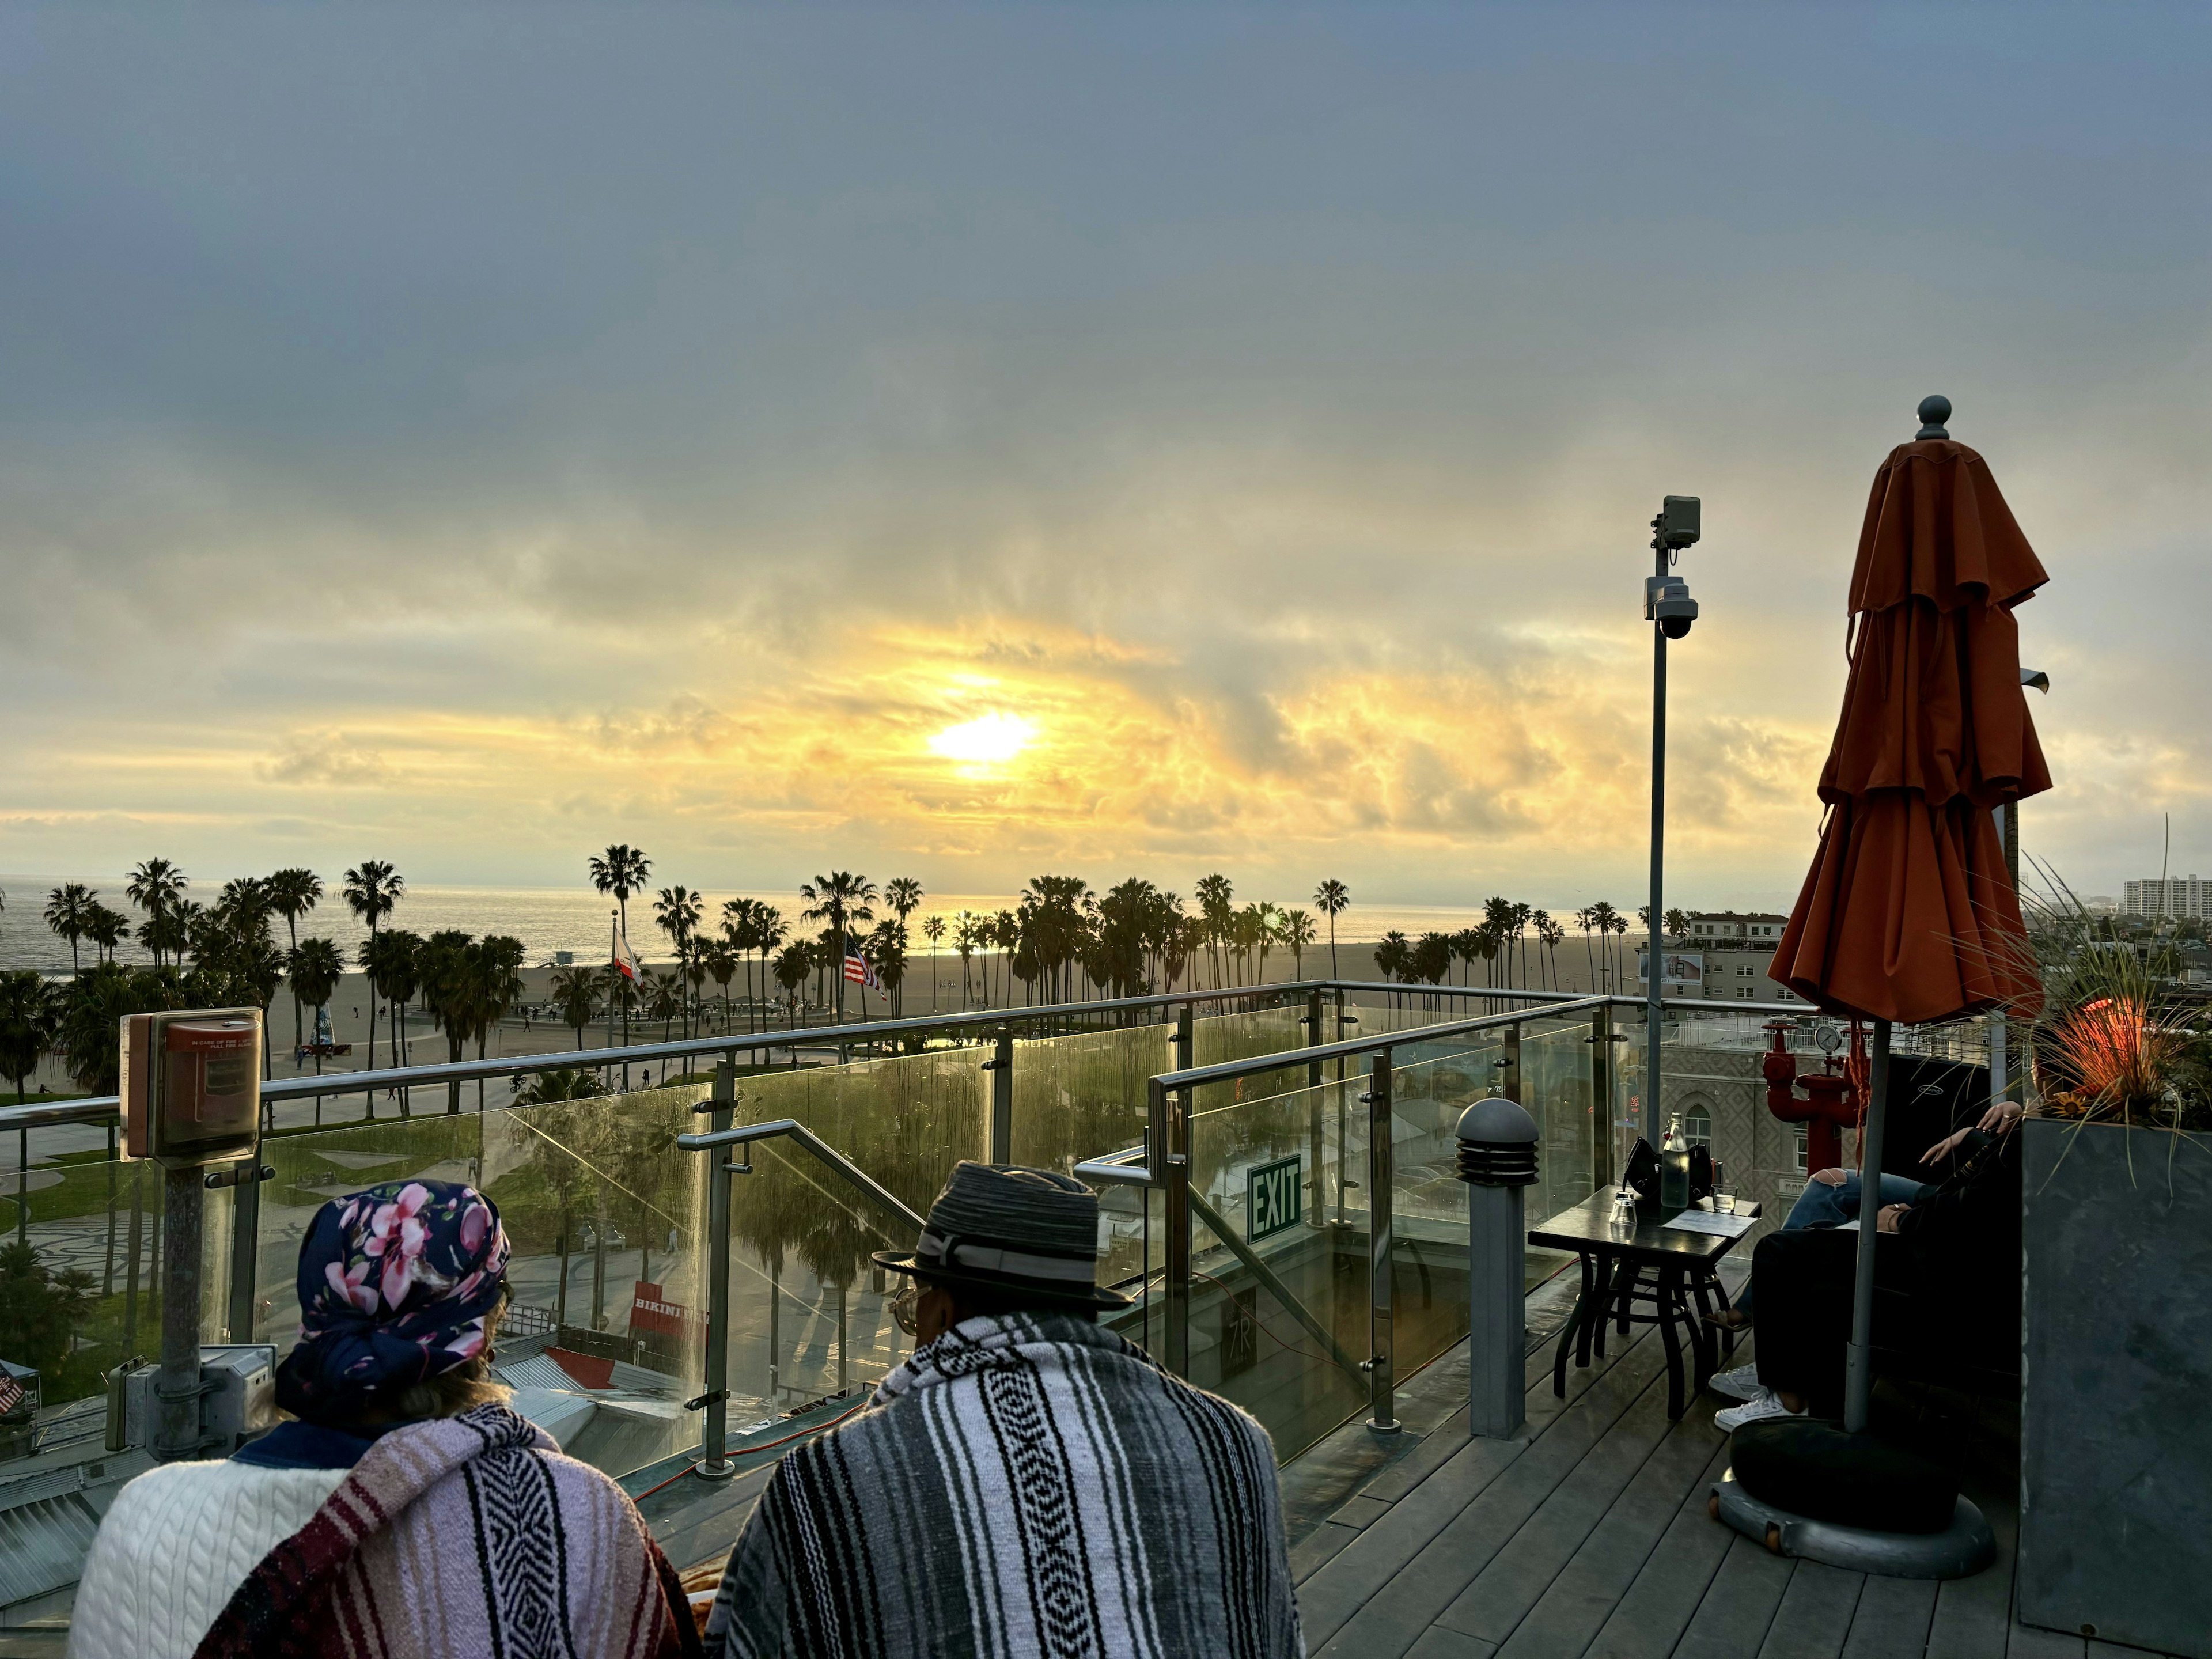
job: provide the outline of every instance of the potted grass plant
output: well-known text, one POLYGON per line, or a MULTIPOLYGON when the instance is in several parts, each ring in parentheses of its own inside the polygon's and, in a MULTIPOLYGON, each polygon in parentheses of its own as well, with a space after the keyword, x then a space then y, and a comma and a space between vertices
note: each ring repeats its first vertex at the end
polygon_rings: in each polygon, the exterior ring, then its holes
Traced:
POLYGON ((2019 1613, 2028 1624, 2201 1659, 2212 1659, 2212 1042, 2204 998, 2181 982, 2172 933, 2134 937, 2113 920, 2092 915, 2055 881, 2055 899, 2036 908, 2031 931, 2046 988, 2046 1007, 2031 1040, 2039 1110, 2022 1125, 2024 1292, 2019 1613))

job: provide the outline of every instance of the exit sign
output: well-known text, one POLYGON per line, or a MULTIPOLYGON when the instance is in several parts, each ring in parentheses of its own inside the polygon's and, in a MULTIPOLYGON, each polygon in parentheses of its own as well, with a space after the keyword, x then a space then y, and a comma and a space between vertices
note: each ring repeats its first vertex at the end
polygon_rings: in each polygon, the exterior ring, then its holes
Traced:
POLYGON ((1247 1171, 1247 1206, 1248 1238, 1255 1243, 1297 1224, 1302 1218, 1301 1159, 1296 1154, 1247 1171))

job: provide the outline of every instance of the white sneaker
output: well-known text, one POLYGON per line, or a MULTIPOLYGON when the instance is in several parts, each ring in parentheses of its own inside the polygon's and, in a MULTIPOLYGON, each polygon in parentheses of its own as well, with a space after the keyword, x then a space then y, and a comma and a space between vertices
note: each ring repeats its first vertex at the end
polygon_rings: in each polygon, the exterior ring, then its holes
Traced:
POLYGON ((1756 1362, 1753 1362, 1710 1376, 1707 1385, 1711 1390, 1725 1397, 1744 1402, 1753 1401, 1764 1391, 1758 1380, 1756 1362))
POLYGON ((1714 1419, 1716 1426, 1723 1432, 1731 1432, 1747 1424, 1773 1419, 1806 1416, 1808 1413, 1792 1413, 1783 1405, 1778 1396, 1770 1389, 1761 1389, 1756 1397, 1744 1404, 1717 1412, 1714 1419))

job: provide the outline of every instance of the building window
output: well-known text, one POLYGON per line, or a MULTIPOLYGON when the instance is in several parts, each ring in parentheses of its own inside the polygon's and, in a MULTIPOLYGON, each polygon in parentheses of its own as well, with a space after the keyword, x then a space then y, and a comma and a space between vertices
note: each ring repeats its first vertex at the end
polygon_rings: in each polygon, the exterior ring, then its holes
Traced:
POLYGON ((1801 1127, 1795 1133, 1794 1139, 1795 1152, 1795 1167, 1800 1175, 1808 1175, 1808 1141, 1806 1130, 1801 1127))
POLYGON ((1703 1105, 1692 1105, 1684 1116, 1684 1137, 1689 1147, 1705 1147, 1710 1150, 1711 1137, 1711 1120, 1708 1111, 1703 1105))

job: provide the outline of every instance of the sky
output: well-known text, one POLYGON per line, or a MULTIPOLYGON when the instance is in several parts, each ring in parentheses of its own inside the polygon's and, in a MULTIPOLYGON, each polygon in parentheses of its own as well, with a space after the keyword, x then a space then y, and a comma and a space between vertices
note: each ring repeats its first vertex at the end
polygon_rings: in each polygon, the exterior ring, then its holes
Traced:
POLYGON ((418 884, 562 884, 611 841, 645 847, 667 879, 768 890, 834 867, 990 894, 1048 871, 1301 896, 1328 875, 1377 902, 1635 901, 1646 867, 1650 699, 1647 523, 1665 493, 1702 496, 1705 538, 1680 563, 1704 616, 1671 655, 1669 902, 1786 907, 1819 830, 1814 787, 1841 697, 1844 586, 1872 473, 1932 392, 1990 464, 2052 580, 2021 612, 2023 657, 2052 678, 2034 708, 2057 787, 2023 809, 2025 847, 2086 893, 2158 870, 2167 814, 2174 872, 2212 870, 2212 15, 2196 8, 1600 7, 53 8, 0 10, 0 881, 111 872, 156 854, 208 875, 389 859, 418 884))

